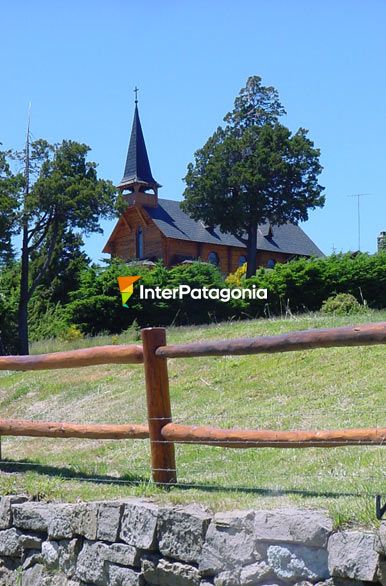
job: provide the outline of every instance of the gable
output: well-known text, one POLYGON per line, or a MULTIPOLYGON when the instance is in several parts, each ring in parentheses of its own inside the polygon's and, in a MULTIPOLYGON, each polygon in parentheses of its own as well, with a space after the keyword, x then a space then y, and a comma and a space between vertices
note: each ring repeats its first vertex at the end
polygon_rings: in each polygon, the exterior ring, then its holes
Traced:
POLYGON ((135 235, 139 226, 143 227, 144 233, 148 238, 150 247, 154 253, 155 247, 160 244, 162 235, 159 229, 149 216, 147 212, 144 208, 137 206, 130 206, 123 212, 119 218, 104 247, 102 252, 110 254, 117 253, 116 244, 122 240, 131 241, 131 248, 134 248, 135 235))

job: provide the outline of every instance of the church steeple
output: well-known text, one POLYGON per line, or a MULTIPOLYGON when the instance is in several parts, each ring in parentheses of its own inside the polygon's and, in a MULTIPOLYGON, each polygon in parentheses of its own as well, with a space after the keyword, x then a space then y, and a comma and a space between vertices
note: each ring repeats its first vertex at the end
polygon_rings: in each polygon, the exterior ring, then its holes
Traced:
POLYGON ((151 170, 148 156, 138 111, 138 101, 136 98, 134 116, 130 140, 123 177, 118 187, 122 192, 129 191, 128 198, 136 200, 129 203, 141 203, 147 205, 157 205, 157 200, 158 188, 162 186, 154 179, 151 170), (146 198, 137 197, 140 194, 146 194, 146 198), (136 199, 130 196, 137 195, 136 199), (147 193, 150 189, 152 193, 147 193))

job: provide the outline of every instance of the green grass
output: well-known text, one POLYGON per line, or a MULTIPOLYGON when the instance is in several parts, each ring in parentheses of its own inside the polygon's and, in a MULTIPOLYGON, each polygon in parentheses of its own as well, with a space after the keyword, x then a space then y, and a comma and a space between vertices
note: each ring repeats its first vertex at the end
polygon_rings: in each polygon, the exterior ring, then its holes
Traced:
MULTIPOLYGON (((374 494, 384 491, 385 469, 382 447, 354 447, 326 449, 262 449, 234 450, 203 446, 176 446, 179 485, 167 491, 155 487, 150 481, 149 444, 148 440, 120 441, 3 437, 2 454, 4 462, 19 461, 21 465, 3 463, 0 478, 0 493, 25 492, 47 498, 65 500, 115 498, 134 494, 152 496, 158 500, 176 503, 198 501, 213 509, 273 507, 290 504, 328 509, 337 524, 371 525, 375 523, 374 494)), ((279 429, 317 429, 385 426, 385 346, 375 346, 316 350, 267 355, 168 360, 173 417, 176 422, 232 427, 279 429)), ((18 373, 0 372, 0 410, 2 418, 20 418, 78 422, 131 423, 146 421, 143 365, 107 365, 80 369, 18 373)), ((346 325, 374 321, 386 321, 386 311, 347 317, 327 317, 316 314, 287 319, 265 320, 214 324, 209 326, 169 328, 168 341, 172 343, 280 333, 292 330, 346 325)), ((120 337, 103 336, 65 344, 54 341, 36 342, 31 350, 36 353, 111 343, 134 342, 135 332, 120 337)))

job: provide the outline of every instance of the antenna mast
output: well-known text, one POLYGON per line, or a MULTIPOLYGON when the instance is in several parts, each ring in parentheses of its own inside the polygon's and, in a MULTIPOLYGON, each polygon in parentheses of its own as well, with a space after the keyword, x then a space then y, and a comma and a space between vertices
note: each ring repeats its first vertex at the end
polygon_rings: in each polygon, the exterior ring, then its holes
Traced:
POLYGON ((25 168, 24 172, 25 178, 25 188, 24 193, 25 199, 28 197, 30 184, 30 130, 31 108, 31 101, 28 108, 28 120, 26 137, 25 154, 25 168))
POLYGON ((366 196, 371 195, 368 193, 360 193, 356 194, 350 194, 346 197, 357 198, 357 219, 358 239, 358 251, 362 250, 361 249, 361 226, 360 205, 360 199, 362 196, 366 196))

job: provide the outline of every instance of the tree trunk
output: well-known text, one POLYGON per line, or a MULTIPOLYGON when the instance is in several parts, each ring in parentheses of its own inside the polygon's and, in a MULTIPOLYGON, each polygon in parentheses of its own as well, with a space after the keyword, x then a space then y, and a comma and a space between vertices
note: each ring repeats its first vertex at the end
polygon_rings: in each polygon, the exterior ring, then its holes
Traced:
POLYGON ((257 221, 249 226, 248 230, 247 251, 247 268, 246 277, 249 278, 255 276, 257 268, 256 250, 257 246, 257 221))
POLYGON ((28 327, 28 308, 29 294, 28 290, 29 272, 29 262, 28 239, 28 229, 27 225, 23 225, 23 232, 22 248, 21 259, 21 267, 20 290, 18 316, 19 351, 20 355, 29 355, 28 327))

